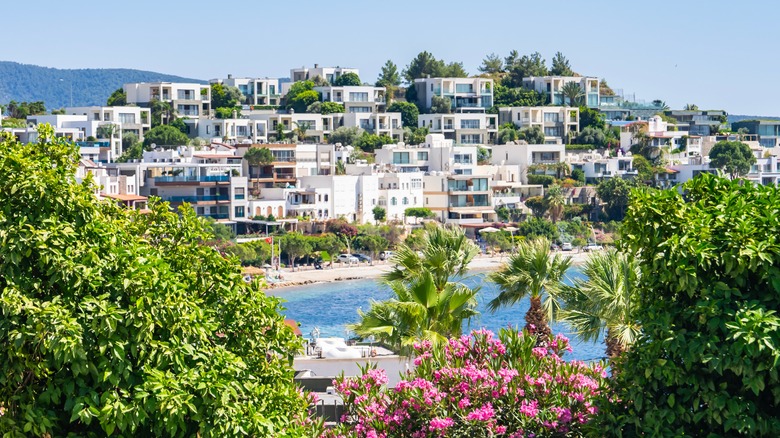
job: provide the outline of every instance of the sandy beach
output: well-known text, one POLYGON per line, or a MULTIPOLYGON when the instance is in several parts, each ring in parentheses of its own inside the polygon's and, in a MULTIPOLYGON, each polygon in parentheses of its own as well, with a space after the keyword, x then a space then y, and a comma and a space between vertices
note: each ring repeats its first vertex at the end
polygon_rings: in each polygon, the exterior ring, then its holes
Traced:
MULTIPOLYGON (((344 265, 336 263, 332 268, 324 265, 322 270, 317 270, 310 266, 297 267, 293 273, 289 268, 284 268, 279 271, 281 281, 269 283, 267 289, 273 289, 310 284, 370 278, 377 278, 392 269, 392 263, 383 261, 377 260, 372 265, 362 263, 358 265, 344 265)), ((508 255, 500 256, 479 255, 473 259, 469 266, 471 271, 483 271, 496 270, 508 260, 508 255)), ((588 253, 574 251, 560 253, 566 256, 570 256, 574 265, 582 264, 586 258, 588 253)))

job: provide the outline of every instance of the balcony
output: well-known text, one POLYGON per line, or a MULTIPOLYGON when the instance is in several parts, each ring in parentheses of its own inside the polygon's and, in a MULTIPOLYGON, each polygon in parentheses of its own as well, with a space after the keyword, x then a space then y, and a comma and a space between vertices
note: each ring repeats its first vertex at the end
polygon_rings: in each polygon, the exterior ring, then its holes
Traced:
MULTIPOLYGON (((229 196, 225 195, 198 195, 196 196, 171 196, 164 199, 168 201, 174 203, 188 203, 211 202, 220 202, 218 201, 226 202, 230 201, 229 196)), ((238 196, 235 198, 238 199, 238 196)))
POLYGON ((220 213, 216 214, 205 214, 201 215, 202 217, 211 218, 216 220, 225 219, 229 219, 229 214, 225 213, 220 213))
POLYGON ((470 202, 450 203, 449 206, 451 208, 455 208, 476 207, 489 207, 492 205, 488 202, 475 202, 474 201, 470 202))
POLYGON ((226 175, 219 175, 217 176, 163 176, 155 177, 154 180, 156 184, 165 183, 187 183, 218 182, 230 182, 230 177, 226 175))

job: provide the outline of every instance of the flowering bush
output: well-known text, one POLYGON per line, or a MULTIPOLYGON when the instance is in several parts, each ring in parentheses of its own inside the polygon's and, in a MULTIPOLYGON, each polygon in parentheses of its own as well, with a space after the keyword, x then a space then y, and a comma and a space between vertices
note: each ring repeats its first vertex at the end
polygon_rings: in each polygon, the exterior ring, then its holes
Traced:
POLYGON ((325 434, 330 437, 379 437, 502 436, 506 437, 580 435, 584 424, 597 412, 592 402, 606 387, 606 373, 600 364, 588 366, 578 361, 566 362, 561 359, 562 352, 571 350, 567 338, 559 335, 538 346, 536 337, 513 329, 505 329, 500 332, 497 339, 491 331, 481 330, 449 341, 443 348, 433 349, 429 342, 415 344, 415 369, 408 372, 394 389, 386 389, 387 377, 383 370, 366 368, 359 377, 337 379, 334 383, 345 404, 345 414, 340 425, 325 434))

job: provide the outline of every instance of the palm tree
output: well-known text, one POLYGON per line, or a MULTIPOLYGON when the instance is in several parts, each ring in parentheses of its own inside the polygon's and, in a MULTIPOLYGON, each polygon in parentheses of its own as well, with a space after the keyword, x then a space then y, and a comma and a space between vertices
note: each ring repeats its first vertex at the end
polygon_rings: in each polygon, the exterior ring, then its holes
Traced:
POLYGON ((478 290, 460 286, 455 283, 448 283, 442 291, 436 289, 433 273, 425 272, 414 282, 408 285, 399 280, 388 282, 395 297, 383 302, 373 301, 368 312, 358 311, 361 321, 348 327, 359 336, 365 338, 372 336, 401 354, 410 354, 412 345, 417 341, 426 340, 436 344, 441 344, 449 338, 461 336, 463 321, 478 315, 475 296, 478 290))
POLYGON ((566 201, 562 187, 556 184, 552 184, 547 190, 545 197, 548 207, 548 212, 553 223, 557 222, 563 212, 566 201))
POLYGON ((561 319, 566 320, 584 341, 595 341, 606 327, 606 355, 611 358, 618 356, 632 345, 640 334, 641 327, 630 317, 638 305, 637 292, 637 282, 641 275, 637 259, 612 249, 604 252, 593 253, 586 262, 583 268, 584 279, 577 279, 573 286, 565 287, 563 292, 564 302, 564 309, 561 314, 561 319))
POLYGON ((462 333, 463 322, 477 315, 475 296, 479 288, 471 288, 453 278, 463 277, 467 272, 469 262, 478 254, 478 247, 467 238, 462 230, 437 227, 425 231, 422 238, 424 249, 419 253, 406 244, 400 245, 391 261, 396 267, 383 277, 396 296, 391 300, 372 303, 371 309, 367 313, 359 312, 362 320, 349 328, 362 337, 373 336, 406 353, 414 340, 423 339, 437 343, 462 333))
POLYGON ((294 130, 293 130, 299 142, 303 142, 306 138, 306 134, 310 127, 309 122, 294 122, 296 126, 294 130))
POLYGON ((560 309, 558 294, 563 285, 564 276, 571 264, 571 258, 557 254, 553 255, 550 249, 550 242, 545 238, 538 238, 533 240, 522 242, 518 245, 516 252, 501 269, 491 274, 489 278, 500 287, 500 293, 489 303, 489 307, 493 312, 502 307, 512 305, 528 296, 530 300, 530 307, 525 317, 526 321, 525 329, 532 333, 540 335, 540 342, 544 342, 544 338, 551 334, 548 321, 555 320, 560 309))
POLYGON ((581 97, 585 94, 579 84, 575 82, 566 82, 561 88, 561 92, 563 96, 568 98, 570 106, 577 106, 581 97))
MULTIPOLYGON (((259 170, 261 166, 271 164, 274 160, 272 152, 267 147, 251 147, 244 153, 243 157, 247 162, 249 166, 250 180, 252 177, 251 172, 252 168, 258 169, 255 178, 259 178, 259 170)), ((258 182, 254 180, 255 186, 255 191, 257 191, 257 186, 258 182)))

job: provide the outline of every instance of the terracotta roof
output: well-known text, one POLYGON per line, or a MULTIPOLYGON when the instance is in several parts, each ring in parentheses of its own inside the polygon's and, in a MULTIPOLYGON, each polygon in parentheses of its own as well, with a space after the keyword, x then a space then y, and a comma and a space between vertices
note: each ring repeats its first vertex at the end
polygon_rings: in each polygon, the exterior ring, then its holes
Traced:
POLYGON ((292 329, 295 335, 300 336, 302 336, 302 332, 296 321, 292 319, 286 319, 285 318, 284 323, 292 329))
POLYGON ((121 201, 146 201, 148 198, 144 196, 128 194, 101 194, 102 197, 113 199, 121 201))
POLYGON ((241 158, 229 153, 218 153, 214 154, 193 154, 194 157, 203 158, 241 158))

